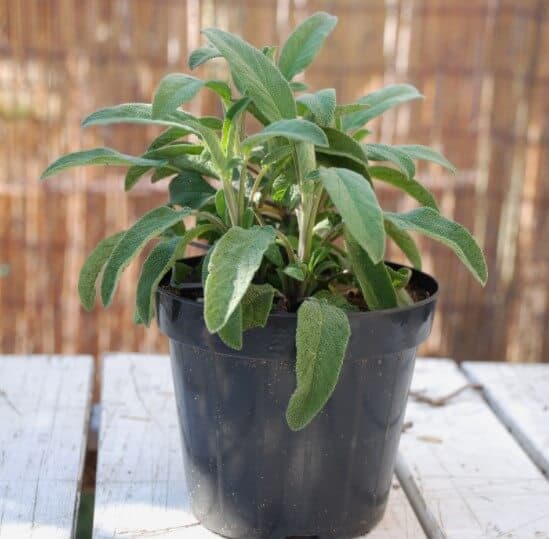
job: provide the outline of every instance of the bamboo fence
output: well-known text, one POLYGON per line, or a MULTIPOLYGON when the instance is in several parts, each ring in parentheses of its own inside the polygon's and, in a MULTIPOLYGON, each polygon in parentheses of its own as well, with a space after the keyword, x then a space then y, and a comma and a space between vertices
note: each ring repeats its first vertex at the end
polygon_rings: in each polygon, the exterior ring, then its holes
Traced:
MULTIPOLYGON (((143 182, 128 196, 123 191, 121 169, 78 169, 39 185, 39 173, 52 159, 65 152, 102 145, 139 155, 156 130, 132 126, 80 130, 81 117, 101 106, 130 101, 150 101, 155 85, 166 72, 186 70, 188 52, 202 43, 199 28, 216 25, 239 33, 258 46, 282 42, 296 22, 320 8, 339 16, 339 25, 305 79, 314 87, 335 87, 340 101, 348 102, 387 83, 410 81, 425 94, 425 101, 391 111, 374 125, 373 140, 428 144, 444 152, 460 169, 454 177, 433 166, 420 166, 418 177, 435 191, 444 213, 468 226, 481 242, 488 258, 490 281, 482 290, 448 249, 423 239, 426 268, 440 280, 442 291, 433 334, 421 353, 465 359, 549 361, 549 191, 549 12, 547 0, 277 0, 0 0, 0 263, 10 263, 10 274, 0 280, 0 352, 99 353, 111 350, 166 351, 166 343, 155 327, 147 330, 132 325, 137 264, 129 267, 111 309, 86 313, 79 305, 76 290, 78 271, 87 254, 104 235, 123 228, 164 199, 163 185, 143 182)), ((392 190, 381 192, 385 208, 403 210, 412 207, 406 199, 392 190)), ((215 99, 205 93, 191 104, 191 112, 216 113, 215 99)), ((224 64, 217 60, 199 69, 199 76, 224 77, 224 64)))

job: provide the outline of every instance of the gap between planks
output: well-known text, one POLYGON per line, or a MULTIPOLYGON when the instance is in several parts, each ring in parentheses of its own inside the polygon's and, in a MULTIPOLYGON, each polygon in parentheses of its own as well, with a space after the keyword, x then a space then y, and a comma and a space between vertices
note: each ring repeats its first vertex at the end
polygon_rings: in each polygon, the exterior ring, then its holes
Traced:
POLYGON ((510 431, 528 455, 546 476, 549 476, 549 364, 533 363, 524 364, 493 362, 465 362, 460 365, 467 377, 473 382, 482 385, 482 393, 487 403, 502 422, 510 431))
MULTIPOLYGON (((397 475, 429 537, 456 539, 496 538, 539 539, 549 538, 549 484, 487 405, 477 391, 469 389, 458 394, 443 406, 435 407, 409 398, 406 421, 412 421, 412 427, 403 433, 400 446, 402 456, 397 463, 397 475)), ((466 384, 467 380, 452 360, 425 360, 417 361, 412 388, 436 399, 466 384)))

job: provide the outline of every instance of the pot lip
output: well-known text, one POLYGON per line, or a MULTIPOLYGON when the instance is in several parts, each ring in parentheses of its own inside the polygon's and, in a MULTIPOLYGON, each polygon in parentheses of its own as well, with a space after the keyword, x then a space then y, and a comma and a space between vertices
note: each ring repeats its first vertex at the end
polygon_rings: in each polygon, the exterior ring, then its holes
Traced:
MULTIPOLYGON (((423 281, 430 282, 434 291, 426 298, 410 305, 379 310, 369 311, 350 311, 345 314, 351 319, 359 319, 366 320, 378 317, 389 316, 395 314, 405 313, 419 309, 437 300, 439 292, 439 285, 435 278, 424 272, 403 264, 386 261, 390 265, 399 268, 409 268, 412 272, 412 278, 415 276, 423 281)), ((186 298, 162 287, 162 282, 157 289, 157 293, 170 297, 182 303, 203 308, 203 304, 191 299, 186 298)), ((290 312, 280 311, 269 314, 269 318, 297 319, 297 312, 290 312)), ((202 289, 202 284, 198 282, 196 287, 190 286, 187 288, 202 289)), ((203 258, 201 257, 191 257, 194 258, 203 258)))

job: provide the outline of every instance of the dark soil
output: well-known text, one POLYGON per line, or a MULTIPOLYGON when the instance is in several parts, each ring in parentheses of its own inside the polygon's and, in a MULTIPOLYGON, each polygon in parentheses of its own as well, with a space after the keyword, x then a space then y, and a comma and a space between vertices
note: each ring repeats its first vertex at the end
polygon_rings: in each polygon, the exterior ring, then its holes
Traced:
MULTIPOLYGON (((166 282, 159 285, 165 290, 175 295, 198 301, 203 301, 203 291, 200 283, 190 283, 183 288, 175 288, 166 282)), ((349 303, 357 307, 359 311, 364 312, 370 311, 362 295, 357 288, 347 289, 344 294, 349 303)), ((410 284, 405 288, 414 301, 416 303, 429 297, 429 293, 423 289, 415 287, 410 284)), ((281 298, 275 299, 275 303, 273 312, 295 312, 298 308, 290 309, 288 306, 288 302, 281 298)))

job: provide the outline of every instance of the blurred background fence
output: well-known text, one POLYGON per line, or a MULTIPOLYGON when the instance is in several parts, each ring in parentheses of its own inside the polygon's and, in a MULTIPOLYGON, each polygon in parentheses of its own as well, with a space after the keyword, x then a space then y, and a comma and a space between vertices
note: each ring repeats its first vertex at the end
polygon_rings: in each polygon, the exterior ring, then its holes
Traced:
MULTIPOLYGON (((257 46, 281 42, 295 24, 319 8, 337 15, 340 22, 305 80, 315 88, 335 87, 340 101, 349 102, 371 90, 392 82, 411 82, 425 94, 425 100, 388 113, 374 126, 375 141, 429 144, 444 152, 460 169, 455 177, 434 166, 420 166, 418 178, 433 189, 445 214, 463 223, 476 234, 485 250, 491 274, 487 288, 481 289, 446 248, 424 240, 426 268, 440 280, 442 293, 433 334, 421 352, 464 359, 549 361, 549 160, 549 6, 547 0, 350 0, 326 1, 285 0, 0 0, 0 263, 9 262, 10 274, 0 280, 0 351, 4 353, 55 352, 100 353, 107 350, 164 351, 167 346, 155 327, 146 331, 132 325, 137 265, 130 268, 109 311, 83 312, 76 294, 77 273, 87 254, 104 235, 123 228, 164 199, 163 185, 143 182, 128 196, 123 191, 123 170, 88 167, 38 184, 39 172, 59 154, 104 144, 135 155, 143 151, 156 130, 134 126, 80 130, 81 117, 101 106, 130 101, 150 101, 155 85, 166 72, 186 70, 188 52, 202 43, 199 28, 214 25, 237 32, 257 46)), ((386 209, 408 210, 409 201, 387 189, 381 193, 386 209)), ((216 113, 218 104, 206 92, 189 107, 192 112, 216 113)), ((225 73, 223 62, 214 61, 199 70, 199 76, 222 77, 225 73)))

